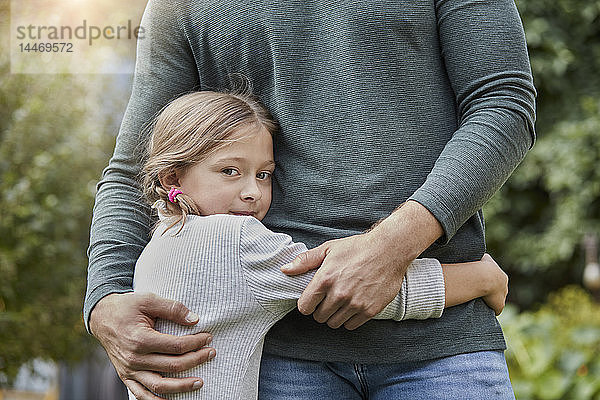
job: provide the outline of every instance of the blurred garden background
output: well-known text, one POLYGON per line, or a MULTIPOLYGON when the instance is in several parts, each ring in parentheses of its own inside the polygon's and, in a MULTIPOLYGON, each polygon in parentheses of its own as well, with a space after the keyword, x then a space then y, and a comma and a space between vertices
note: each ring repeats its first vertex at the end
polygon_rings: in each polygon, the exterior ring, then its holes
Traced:
MULTIPOLYGON (((600 237, 600 0, 521 0, 517 2, 524 23, 538 96, 537 143, 506 184, 484 208, 489 251, 510 276, 509 303, 500 318, 508 342, 507 359, 517 399, 600 399, 600 272, 598 268, 598 244, 600 237)), ((16 398, 16 388, 35 392, 34 377, 22 366, 33 365, 36 372, 54 364, 61 375, 49 384, 40 383, 40 399, 66 399, 76 382, 77 368, 105 371, 89 362, 100 359, 95 341, 86 333, 80 316, 85 288, 88 235, 96 183, 111 154, 117 130, 129 97, 135 50, 129 45, 113 58, 129 69, 129 73, 51 73, 23 74, 11 72, 11 1, 0 0, 1 36, 0 77, 0 399, 16 398)), ((140 20, 144 1, 112 3, 119 14, 113 18, 140 20)), ((55 13, 85 11, 86 0, 62 0, 64 7, 51 9, 55 13)), ((87 60, 93 64, 95 53, 87 60)))

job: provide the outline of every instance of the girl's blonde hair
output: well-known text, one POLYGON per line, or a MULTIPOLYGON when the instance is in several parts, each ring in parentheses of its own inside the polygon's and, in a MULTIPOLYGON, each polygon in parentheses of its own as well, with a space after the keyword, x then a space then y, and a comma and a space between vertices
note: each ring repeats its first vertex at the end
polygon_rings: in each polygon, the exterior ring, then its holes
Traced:
POLYGON ((264 129, 272 135, 277 131, 278 127, 268 111, 252 95, 245 93, 227 93, 208 91, 188 93, 176 99, 163 109, 150 126, 152 130, 147 149, 146 160, 142 168, 142 187, 144 195, 150 204, 162 199, 166 206, 164 214, 177 217, 169 228, 180 222, 185 223, 185 219, 188 214, 199 214, 200 210, 191 198, 184 193, 177 196, 175 204, 168 200, 168 190, 161 185, 160 178, 168 176, 177 172, 183 173, 189 168, 202 161, 216 151, 240 138, 234 136, 243 129, 254 128, 258 131, 264 129))

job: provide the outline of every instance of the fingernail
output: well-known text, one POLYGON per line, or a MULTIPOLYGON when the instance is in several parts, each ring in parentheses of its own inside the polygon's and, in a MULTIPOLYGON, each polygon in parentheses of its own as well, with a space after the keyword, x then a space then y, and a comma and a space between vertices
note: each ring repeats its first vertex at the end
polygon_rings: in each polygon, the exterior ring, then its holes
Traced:
POLYGON ((213 338, 211 337, 209 337, 206 342, 205 346, 211 345, 209 344, 212 342, 213 338))
POLYGON ((193 383, 192 390, 196 390, 201 388, 203 384, 202 381, 198 380, 193 383))
POLYGON ((281 267, 282 272, 283 271, 287 271, 290 270, 293 266, 293 264, 291 263, 287 264, 286 264, 281 267))
POLYGON ((185 318, 186 322, 191 323, 197 322, 199 318, 199 317, 196 313, 189 311, 185 318))
POLYGON ((210 350, 209 353, 209 360, 211 360, 215 357, 216 353, 214 350, 210 350))

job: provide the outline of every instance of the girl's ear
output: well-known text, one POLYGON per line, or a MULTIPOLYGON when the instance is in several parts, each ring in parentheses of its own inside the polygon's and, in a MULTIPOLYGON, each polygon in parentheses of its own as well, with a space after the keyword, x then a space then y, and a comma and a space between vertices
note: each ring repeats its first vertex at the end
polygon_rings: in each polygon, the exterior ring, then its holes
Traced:
POLYGON ((160 182, 162 187, 167 191, 168 191, 173 187, 180 187, 179 174, 174 170, 172 171, 161 174, 159 174, 159 180, 160 182))

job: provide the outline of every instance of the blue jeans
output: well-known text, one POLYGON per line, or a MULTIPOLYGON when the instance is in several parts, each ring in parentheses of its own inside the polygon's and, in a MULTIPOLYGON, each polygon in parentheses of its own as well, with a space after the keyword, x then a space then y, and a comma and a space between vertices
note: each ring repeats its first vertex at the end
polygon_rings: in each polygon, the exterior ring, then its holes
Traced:
POLYGON ((259 400, 355 400, 363 399, 376 400, 427 400, 450 399, 468 400, 472 399, 499 400, 515 399, 509 378, 507 367, 503 352, 499 351, 481 351, 414 363, 382 364, 357 364, 334 362, 317 362, 276 356, 263 353, 260 372, 259 400))

